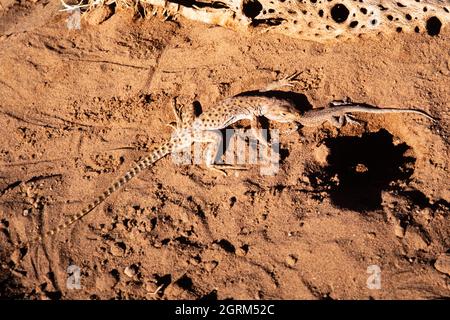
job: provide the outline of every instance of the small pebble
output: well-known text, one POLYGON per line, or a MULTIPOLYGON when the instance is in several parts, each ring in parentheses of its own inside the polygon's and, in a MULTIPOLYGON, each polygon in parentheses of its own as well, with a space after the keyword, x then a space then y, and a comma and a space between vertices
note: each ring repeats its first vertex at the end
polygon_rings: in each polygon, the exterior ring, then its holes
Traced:
POLYGON ((297 263, 298 259, 295 255, 292 254, 287 257, 286 262, 289 267, 292 267, 297 263))
POLYGON ((126 267, 124 271, 125 275, 126 275, 131 278, 135 276, 136 275, 138 271, 138 267, 136 265, 132 265, 127 267, 126 267))

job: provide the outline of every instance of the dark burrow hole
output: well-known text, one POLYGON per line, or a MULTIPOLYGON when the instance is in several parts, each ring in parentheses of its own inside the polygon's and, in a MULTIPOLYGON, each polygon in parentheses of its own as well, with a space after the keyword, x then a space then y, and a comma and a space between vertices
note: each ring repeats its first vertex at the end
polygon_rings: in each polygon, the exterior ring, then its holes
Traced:
POLYGON ((139 95, 139 99, 141 99, 144 103, 149 104, 154 101, 152 95, 148 93, 140 93, 139 95))
POLYGON ((245 16, 252 19, 259 15, 260 12, 262 11, 263 7, 259 1, 255 0, 248 0, 243 2, 243 12, 245 16))
POLYGON ((151 227, 151 230, 154 230, 157 224, 157 222, 158 222, 156 217, 152 218, 150 220, 151 227))
POLYGON ((217 290, 213 289, 215 290, 213 290, 207 294, 199 298, 199 301, 213 301, 218 300, 217 291, 217 290))
MULTIPOLYGON (((12 275, 10 270, 4 269, 0 266, 0 299, 25 299, 27 296, 27 292, 22 284, 17 278, 12 275)), ((4 259, 3 255, 0 259, 4 259)), ((6 262, 6 257, 5 260, 1 260, 6 262)))
POLYGON ((180 287, 185 290, 190 291, 192 291, 193 286, 193 282, 191 278, 186 275, 183 275, 182 277, 178 279, 175 283, 180 287))
POLYGON ((233 195, 230 199, 230 207, 233 207, 237 200, 238 199, 234 196, 233 195))
POLYGON ((167 287, 172 283, 172 278, 171 274, 167 274, 162 276, 157 275, 159 274, 154 274, 154 278, 156 279, 156 286, 158 287, 162 286, 158 292, 158 294, 162 295, 162 294, 167 287))
POLYGON ((214 243, 218 244, 223 250, 229 253, 235 253, 236 251, 236 250, 233 244, 231 244, 228 240, 224 239, 219 240, 221 241, 214 241, 214 243))
POLYGON ((374 133, 367 133, 360 137, 342 137, 326 139, 325 143, 329 150, 329 154, 327 158, 328 166, 325 172, 310 173, 310 180, 316 189, 326 189, 332 201, 336 206, 362 212, 380 209, 382 204, 381 192, 390 188, 391 181, 406 180, 412 175, 414 170, 415 158, 403 155, 411 148, 405 143, 394 145, 392 135, 384 129, 374 133), (332 178, 337 177, 337 182, 332 178))
POLYGON ((62 292, 60 291, 53 291, 51 292, 46 292, 46 295, 49 299, 54 300, 58 300, 62 298, 62 292))
POLYGON ((440 20, 437 17, 433 16, 428 19, 426 23, 426 28, 428 35, 433 36, 437 36, 440 32, 440 31, 442 24, 440 20))
POLYGON ((28 252, 28 248, 24 247, 23 247, 19 249, 20 256, 21 260, 28 252))
POLYGON ((290 154, 289 149, 285 148, 279 148, 280 160, 281 163, 285 162, 284 161, 289 155, 290 154))
POLYGON ((112 269, 110 272, 110 274, 117 282, 120 281, 120 274, 118 270, 116 269, 112 269))
POLYGON ((341 4, 335 4, 331 9, 331 16, 334 21, 338 23, 343 23, 347 19, 350 12, 349 11, 345 5, 341 4))
POLYGON ((192 241, 188 238, 184 236, 178 236, 180 237, 176 237, 174 240, 180 244, 180 245, 187 246, 195 248, 202 248, 200 247, 202 246, 197 243, 192 241))

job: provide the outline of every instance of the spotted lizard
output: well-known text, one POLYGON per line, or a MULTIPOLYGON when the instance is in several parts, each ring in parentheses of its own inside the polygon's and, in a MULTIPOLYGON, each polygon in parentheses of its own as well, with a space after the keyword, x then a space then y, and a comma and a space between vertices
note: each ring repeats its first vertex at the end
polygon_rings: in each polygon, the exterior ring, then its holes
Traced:
POLYGON ((264 92, 276 89, 285 86, 292 86, 297 79, 298 73, 273 82, 266 89, 260 90, 261 95, 239 95, 224 100, 196 117, 193 107, 185 111, 174 102, 173 107, 176 118, 174 129, 171 139, 154 148, 149 154, 139 161, 120 178, 119 178, 83 209, 79 212, 71 216, 64 222, 55 228, 35 238, 30 242, 40 242, 46 237, 53 235, 84 217, 112 194, 145 169, 172 152, 178 152, 188 147, 194 142, 207 143, 206 156, 206 164, 208 168, 222 170, 219 166, 213 164, 221 141, 221 134, 217 131, 223 129, 240 120, 246 119, 251 121, 251 128, 257 139, 262 143, 267 144, 264 138, 258 134, 258 118, 263 117, 279 123, 295 123, 305 126, 317 126, 327 121, 339 127, 347 122, 351 123, 356 122, 350 114, 359 112, 380 114, 395 113, 413 113, 434 119, 421 110, 407 109, 384 109, 354 104, 349 102, 341 103, 334 103, 335 107, 318 110, 313 110, 301 113, 290 100, 265 96, 264 92))

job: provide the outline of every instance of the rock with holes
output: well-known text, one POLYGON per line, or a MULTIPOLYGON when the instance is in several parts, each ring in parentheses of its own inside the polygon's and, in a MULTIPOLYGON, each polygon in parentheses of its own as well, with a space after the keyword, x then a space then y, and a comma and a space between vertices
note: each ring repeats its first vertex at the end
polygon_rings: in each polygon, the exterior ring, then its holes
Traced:
POLYGON ((246 31, 255 30, 277 32, 290 36, 309 40, 324 41, 339 38, 350 38, 370 34, 397 32, 407 32, 426 33, 432 36, 438 35, 450 19, 450 0, 444 0, 279 0, 220 0, 184 1, 182 6, 178 0, 141 0, 160 9, 166 17, 180 15, 189 19, 246 31))

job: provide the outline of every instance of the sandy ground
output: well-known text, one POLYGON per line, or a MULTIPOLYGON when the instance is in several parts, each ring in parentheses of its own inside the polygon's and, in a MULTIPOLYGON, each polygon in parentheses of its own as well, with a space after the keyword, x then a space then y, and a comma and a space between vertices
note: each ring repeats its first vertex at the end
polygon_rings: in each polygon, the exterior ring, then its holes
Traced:
MULTIPOLYGON (((324 44, 302 41, 278 35, 246 35, 181 19, 176 22, 151 17, 143 19, 129 11, 118 11, 105 19, 99 14, 88 16, 79 30, 67 30, 65 13, 58 12, 59 2, 1 0, 0 13, 0 296, 5 298, 68 299, 144 298, 149 299, 371 299, 422 299, 450 297, 449 83, 450 71, 450 31, 444 29, 436 38, 421 34, 398 34, 324 44), (169 156, 141 174, 87 216, 41 244, 27 245, 27 241, 57 226, 88 203, 152 147, 170 137, 171 103, 173 96, 186 105, 198 100, 204 110, 226 97, 263 87, 266 83, 297 70, 301 72, 299 84, 290 90, 307 97, 300 108, 325 107, 331 100, 349 97, 353 100, 386 107, 420 108, 440 119, 436 124, 415 115, 357 116, 368 123, 337 129, 327 124, 281 135, 281 168, 275 176, 262 176, 257 164, 226 177, 197 165, 175 165, 169 156), (368 289, 367 282, 378 275, 372 264, 381 269, 381 289, 368 289), (81 289, 76 289, 76 278, 81 280, 81 289)), ((291 127, 273 123, 273 127, 285 131, 291 127)))

